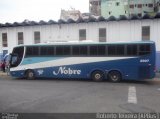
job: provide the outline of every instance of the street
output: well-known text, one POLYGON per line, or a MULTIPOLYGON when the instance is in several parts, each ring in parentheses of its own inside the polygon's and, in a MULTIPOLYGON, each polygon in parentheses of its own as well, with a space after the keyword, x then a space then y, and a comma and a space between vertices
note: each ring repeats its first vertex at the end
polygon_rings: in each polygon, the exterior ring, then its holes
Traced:
POLYGON ((9 76, 0 76, 0 112, 5 112, 36 113, 93 113, 102 112, 121 113, 125 113, 148 112, 160 112, 160 80, 156 79, 149 81, 145 81, 141 82, 137 81, 127 81, 119 83, 111 83, 106 81, 104 82, 97 82, 82 80, 65 80, 52 79, 54 80, 48 79, 32 80, 18 79, 14 79, 9 76))

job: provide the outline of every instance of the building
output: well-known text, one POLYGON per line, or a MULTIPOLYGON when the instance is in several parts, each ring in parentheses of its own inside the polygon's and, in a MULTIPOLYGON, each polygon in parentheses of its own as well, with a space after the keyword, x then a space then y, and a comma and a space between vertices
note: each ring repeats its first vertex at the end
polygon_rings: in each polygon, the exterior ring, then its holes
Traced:
POLYGON ((129 15, 128 7, 129 1, 127 0, 101 0, 101 15, 106 18, 109 18, 111 16, 115 16, 113 17, 119 18, 120 15, 124 15, 128 17, 129 15))
POLYGON ((101 16, 101 0, 89 0, 89 10, 91 14, 92 15, 97 16, 101 16))
POLYGON ((71 10, 63 10, 62 8, 60 18, 61 19, 65 21, 67 21, 69 19, 75 20, 75 21, 80 18, 81 14, 82 13, 78 10, 73 9, 75 8, 71 8, 71 10))
POLYGON ((137 15, 138 17, 142 17, 146 14, 149 14, 151 16, 155 16, 156 13, 160 11, 160 0, 90 0, 90 13, 94 15, 97 15, 102 16, 106 18, 113 16, 117 18, 121 18, 119 17, 125 15, 127 17, 131 17, 137 15))
POLYGON ((157 9, 156 11, 157 2, 159 1, 155 0, 130 0, 129 3, 129 16, 138 15, 140 17, 144 16, 146 14, 150 14, 148 15, 154 16, 158 11, 157 9))
POLYGON ((70 19, 67 21, 60 20, 57 22, 51 20, 47 22, 43 21, 38 22, 25 20, 24 22, 20 23, 15 22, 13 23, 0 24, 0 53, 4 53, 4 54, 8 52, 10 53, 15 46, 22 44, 32 44, 39 43, 68 41, 72 41, 91 40, 101 42, 109 42, 128 41, 126 42, 133 41, 137 41, 150 40, 155 41, 156 45, 157 54, 156 59, 157 57, 156 64, 160 71, 160 68, 160 35, 159 30, 160 32, 160 13, 158 13, 154 18, 150 18, 150 16, 146 15, 140 19, 135 17, 134 17, 130 19, 125 17, 121 17, 121 19, 110 19, 112 18, 106 19, 103 17, 96 18, 90 17, 87 19, 80 18, 76 21, 70 19))

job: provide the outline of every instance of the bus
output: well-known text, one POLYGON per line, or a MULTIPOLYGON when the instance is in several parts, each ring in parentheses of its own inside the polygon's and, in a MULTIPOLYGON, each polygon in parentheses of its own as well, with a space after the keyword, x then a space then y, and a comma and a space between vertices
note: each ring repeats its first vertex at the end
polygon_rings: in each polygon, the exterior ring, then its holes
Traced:
POLYGON ((38 78, 69 79, 91 79, 97 81, 108 80, 114 82, 118 82, 122 80, 141 80, 150 79, 154 78, 155 74, 155 43, 151 41, 146 42, 121 42, 117 43, 95 42, 91 42, 87 43, 83 42, 75 43, 68 42, 64 43, 44 44, 27 45, 23 45, 14 47, 12 54, 11 52, 10 69, 10 73, 12 77, 19 78, 34 79, 38 78))

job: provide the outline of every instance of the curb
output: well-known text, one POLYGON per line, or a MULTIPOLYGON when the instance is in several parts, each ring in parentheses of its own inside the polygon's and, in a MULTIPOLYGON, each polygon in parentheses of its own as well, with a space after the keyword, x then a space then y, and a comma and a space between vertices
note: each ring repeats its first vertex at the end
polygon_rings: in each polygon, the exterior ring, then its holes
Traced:
POLYGON ((0 76, 10 76, 5 72, 0 72, 0 76))

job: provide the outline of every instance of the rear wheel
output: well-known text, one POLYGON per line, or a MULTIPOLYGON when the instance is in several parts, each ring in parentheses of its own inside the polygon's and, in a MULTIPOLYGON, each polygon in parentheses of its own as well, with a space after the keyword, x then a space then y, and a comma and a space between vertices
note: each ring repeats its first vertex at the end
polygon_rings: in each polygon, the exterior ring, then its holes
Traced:
POLYGON ((26 73, 26 79, 31 80, 35 79, 35 74, 33 70, 27 70, 26 73))
POLYGON ((108 74, 108 78, 111 82, 115 82, 115 83, 120 81, 122 79, 121 74, 119 71, 110 71, 108 74))
POLYGON ((91 77, 93 81, 94 81, 98 82, 103 81, 104 77, 104 73, 101 71, 97 71, 99 70, 93 72, 91 77))

